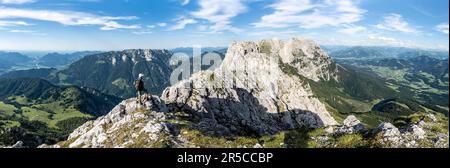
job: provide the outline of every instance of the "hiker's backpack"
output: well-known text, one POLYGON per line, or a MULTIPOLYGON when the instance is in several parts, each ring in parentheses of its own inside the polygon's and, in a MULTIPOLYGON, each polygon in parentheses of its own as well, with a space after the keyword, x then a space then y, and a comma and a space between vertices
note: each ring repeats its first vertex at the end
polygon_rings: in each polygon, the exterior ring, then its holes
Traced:
POLYGON ((140 91, 143 90, 144 86, 143 85, 143 81, 139 79, 135 81, 135 86, 136 90, 140 91))

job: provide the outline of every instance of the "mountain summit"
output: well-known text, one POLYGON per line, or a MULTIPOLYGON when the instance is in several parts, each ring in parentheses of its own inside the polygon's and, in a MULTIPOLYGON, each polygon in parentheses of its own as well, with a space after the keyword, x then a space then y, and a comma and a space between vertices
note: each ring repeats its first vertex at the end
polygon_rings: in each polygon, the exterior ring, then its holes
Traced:
POLYGON ((174 104, 182 110, 192 112, 202 118, 202 123, 205 124, 204 128, 217 128, 227 134, 245 134, 252 133, 257 135, 277 132, 281 130, 304 127, 318 127, 336 124, 335 120, 330 115, 323 104, 315 97, 308 84, 295 76, 290 75, 288 71, 296 71, 313 80, 328 80, 336 77, 336 69, 332 69, 332 61, 315 43, 305 40, 293 39, 286 42, 278 40, 265 40, 258 42, 247 42, 235 43, 230 46, 224 61, 220 67, 214 71, 206 71, 195 74, 190 79, 182 81, 175 85, 166 89, 162 95, 162 99, 169 104, 174 104))

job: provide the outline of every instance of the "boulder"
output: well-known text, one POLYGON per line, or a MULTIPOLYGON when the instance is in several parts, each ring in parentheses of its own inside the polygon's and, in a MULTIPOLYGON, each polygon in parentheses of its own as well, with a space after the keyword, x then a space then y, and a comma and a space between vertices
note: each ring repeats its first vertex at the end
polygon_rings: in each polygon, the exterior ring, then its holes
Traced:
POLYGON ((398 128, 393 125, 394 124, 388 123, 382 123, 374 130, 375 136, 375 141, 383 147, 392 147, 397 148, 402 146, 403 140, 402 136, 398 128))
POLYGON ((343 125, 342 126, 338 126, 335 132, 334 133, 338 135, 343 134, 347 134, 360 133, 365 131, 366 130, 364 126, 354 115, 350 115, 343 121, 343 125))
POLYGON ((411 132, 415 139, 424 139, 426 135, 426 133, 422 128, 417 125, 414 125, 410 127, 409 126, 408 131, 411 132))
POLYGON ((24 143, 22 141, 18 141, 13 145, 8 148, 25 148, 24 143))

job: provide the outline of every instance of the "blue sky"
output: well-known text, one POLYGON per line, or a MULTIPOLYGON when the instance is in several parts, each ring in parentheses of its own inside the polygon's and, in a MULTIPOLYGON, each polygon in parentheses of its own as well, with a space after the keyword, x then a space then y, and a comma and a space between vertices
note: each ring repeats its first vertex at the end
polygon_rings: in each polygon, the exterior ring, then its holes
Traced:
POLYGON ((275 38, 284 39, 292 37, 300 37, 312 39, 323 45, 363 45, 413 47, 448 50, 449 42, 449 0, 283 0, 168 0, 164 1, 148 0, 0 0, 0 50, 117 50, 133 48, 163 48, 186 47, 194 45, 200 45, 205 47, 226 46, 233 41, 256 40, 267 38, 275 38))

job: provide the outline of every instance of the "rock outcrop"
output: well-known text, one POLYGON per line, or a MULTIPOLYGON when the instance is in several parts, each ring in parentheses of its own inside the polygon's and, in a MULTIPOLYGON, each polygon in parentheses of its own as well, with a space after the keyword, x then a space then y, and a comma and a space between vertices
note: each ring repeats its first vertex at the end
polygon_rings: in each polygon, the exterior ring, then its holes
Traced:
POLYGON ((14 145, 6 147, 7 148, 27 148, 27 147, 23 145, 25 144, 21 141, 17 141, 14 145))
POLYGON ((205 71, 193 75, 190 79, 182 81, 166 89, 162 95, 162 99, 167 103, 179 109, 193 113, 201 118, 206 128, 220 128, 222 134, 272 134, 281 130, 305 127, 312 128, 337 124, 333 118, 322 103, 314 96, 309 85, 300 78, 290 73, 291 70, 312 80, 329 80, 336 77, 336 71, 331 60, 313 41, 297 39, 292 39, 287 41, 273 40, 265 40, 258 42, 247 42, 233 43, 229 48, 225 59, 220 67, 213 71, 205 71))
POLYGON ((89 121, 78 128, 69 135, 68 140, 51 146, 45 145, 39 146, 42 148, 62 147, 77 148, 113 148, 133 147, 137 146, 141 147, 149 145, 145 147, 153 147, 152 144, 155 144, 159 141, 170 142, 172 133, 171 132, 170 123, 163 122, 168 118, 165 113, 167 109, 164 104, 160 102, 159 98, 153 97, 150 101, 146 102, 144 106, 140 105, 135 99, 131 99, 125 100, 118 105, 108 114, 93 121, 89 121))
POLYGON ((390 123, 381 123, 374 131, 377 136, 377 144, 378 142, 381 146, 392 147, 398 147, 403 144, 403 140, 400 133, 399 129, 392 124, 390 123))
POLYGON ((384 123, 380 124, 377 128, 373 130, 374 136, 375 145, 379 147, 386 147, 397 148, 401 147, 412 148, 424 147, 431 148, 449 148, 449 137, 448 130, 444 132, 437 132, 436 130, 443 126, 440 122, 447 122, 449 121, 442 121, 438 122, 438 119, 432 114, 428 114, 418 121, 414 122, 402 127, 397 128, 393 124, 389 123, 384 123))
POLYGON ((337 134, 347 134, 360 133, 366 130, 364 126, 354 115, 350 115, 343 121, 343 125, 338 127, 334 133, 337 134))
POLYGON ((315 147, 336 148, 362 147, 367 148, 449 148, 449 140, 448 129, 446 132, 444 129, 437 131, 436 129, 443 127, 449 122, 445 119, 438 119, 434 114, 415 114, 409 117, 422 118, 417 121, 411 122, 403 126, 396 126, 393 124, 386 122, 380 123, 376 128, 370 129, 365 128, 359 120, 353 115, 349 116, 344 120, 342 125, 328 127, 323 129, 322 133, 314 133, 312 137, 309 138, 310 143, 315 144, 315 147))

